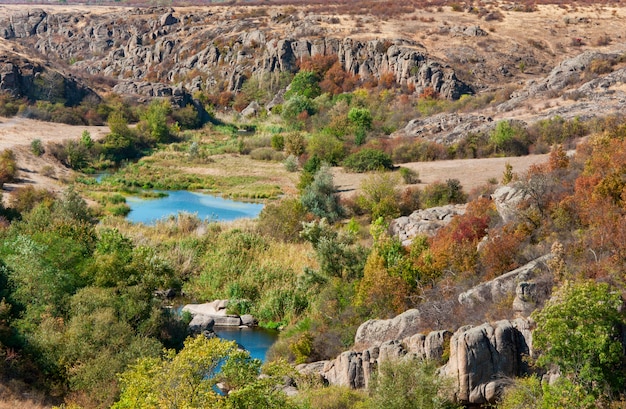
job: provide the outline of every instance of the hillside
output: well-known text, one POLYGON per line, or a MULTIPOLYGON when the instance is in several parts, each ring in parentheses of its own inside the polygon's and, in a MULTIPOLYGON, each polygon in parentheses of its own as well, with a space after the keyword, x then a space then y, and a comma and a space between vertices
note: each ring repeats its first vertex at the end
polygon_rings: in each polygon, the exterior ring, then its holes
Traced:
POLYGON ((624 272, 626 92, 626 9, 618 3, 400 2, 390 1, 288 2, 270 1, 203 5, 175 2, 158 8, 137 3, 0 4, 0 405, 81 408, 113 407, 334 408, 459 407, 619 407, 625 401, 624 272), (128 223, 128 196, 156 199, 169 190, 192 190, 266 204, 258 219, 221 223, 182 213, 150 225, 128 223), (214 338, 213 327, 229 321, 281 330, 264 366, 236 346, 214 338), (180 311, 183 304, 210 302, 211 313, 180 311))

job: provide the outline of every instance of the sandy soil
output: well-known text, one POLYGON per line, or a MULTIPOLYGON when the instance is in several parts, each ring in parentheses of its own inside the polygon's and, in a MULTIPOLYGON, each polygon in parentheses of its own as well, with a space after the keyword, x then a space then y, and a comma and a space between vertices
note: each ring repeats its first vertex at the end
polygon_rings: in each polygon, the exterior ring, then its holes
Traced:
MULTIPOLYGON (((424 186, 436 182, 444 182, 448 179, 458 179, 466 192, 470 192, 474 189, 484 185, 492 178, 500 180, 505 169, 505 164, 510 163, 513 167, 513 173, 522 174, 532 165, 543 163, 547 160, 549 155, 533 155, 521 157, 452 160, 429 162, 417 162, 401 164, 399 165, 418 172, 421 183, 415 186, 424 186)), ((342 195, 348 196, 356 193, 363 180, 370 176, 366 174, 347 173, 341 168, 334 168, 333 171, 335 183, 342 195)))
POLYGON ((85 129, 89 131, 93 139, 103 138, 109 131, 108 126, 71 126, 63 124, 37 121, 20 117, 6 118, 0 117, 0 150, 12 149, 15 154, 19 171, 17 183, 4 184, 3 192, 10 192, 19 186, 32 185, 39 188, 45 188, 57 193, 63 189, 63 181, 69 178, 72 172, 61 165, 47 153, 38 158, 30 152, 30 143, 36 139, 40 139, 45 147, 48 143, 59 142, 68 139, 79 139, 85 129))

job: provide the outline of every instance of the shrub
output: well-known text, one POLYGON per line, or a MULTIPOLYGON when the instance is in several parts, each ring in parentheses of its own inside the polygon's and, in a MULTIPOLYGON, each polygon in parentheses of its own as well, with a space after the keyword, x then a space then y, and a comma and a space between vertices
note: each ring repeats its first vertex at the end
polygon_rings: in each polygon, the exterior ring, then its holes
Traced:
POLYGON ((436 182, 424 188, 422 195, 422 203, 425 208, 441 206, 448 204, 458 204, 466 202, 467 195, 463 191, 459 179, 449 179, 444 183, 436 182))
POLYGON ((357 203, 370 214, 373 221, 379 218, 387 220, 400 216, 399 201, 399 196, 397 188, 399 181, 396 174, 386 173, 376 173, 371 176, 362 182, 361 187, 362 193, 357 199, 357 203))
POLYGON ((285 140, 284 135, 280 134, 273 134, 271 138, 271 147, 276 150, 278 151, 282 151, 285 147, 285 140))
POLYGON ((291 155, 298 157, 304 153, 306 146, 306 142, 304 136, 299 132, 291 132, 286 134, 284 140, 284 149, 286 154, 291 155))
POLYGON ((333 177, 328 166, 322 166, 315 175, 312 183, 305 188, 301 197, 302 204, 305 208, 319 218, 325 218, 331 223, 337 220, 342 216, 344 212, 340 204, 333 181, 333 177))
POLYGON ((306 113, 308 115, 313 115, 316 111, 315 105, 311 99, 305 96, 297 94, 292 97, 284 103, 281 115, 285 120, 289 122, 293 122, 300 119, 302 113, 306 113))
POLYGON ((302 229, 302 222, 306 220, 306 209, 298 198, 291 197, 285 198, 277 202, 268 204, 264 207, 259 215, 258 220, 257 227, 260 233, 282 241, 289 242, 298 241, 300 232, 302 229))
POLYGON ((49 208, 55 200, 54 194, 45 189, 37 189, 30 185, 15 190, 11 195, 10 203, 10 207, 21 213, 25 213, 31 210, 40 203, 46 203, 49 208))
POLYGON ((41 139, 38 139, 38 138, 31 141, 30 148, 31 152, 36 156, 40 156, 45 152, 41 139))
POLYGON ((420 173, 410 168, 400 167, 399 172, 405 184, 415 184, 420 183, 419 174, 420 173))
POLYGON ((53 178, 57 175, 56 174, 54 167, 50 165, 44 165, 40 170, 41 175, 45 176, 46 177, 53 178))
POLYGON ((255 149, 250 152, 250 157, 255 160, 276 161, 282 161, 284 158, 283 154, 271 148, 263 147, 255 149))
POLYGON ((0 153, 0 188, 5 183, 13 182, 17 175, 17 164, 14 152, 10 149, 6 149, 0 153))
POLYGON ((345 148, 343 143, 335 137, 327 134, 320 133, 314 135, 309 139, 307 148, 308 154, 317 156, 322 161, 334 165, 338 165, 345 156, 345 148))
POLYGON ((349 156, 344 160, 343 165, 346 169, 354 172, 361 173, 369 171, 391 169, 393 168, 393 163, 391 158, 388 154, 376 149, 366 148, 349 156))
POLYGON ((289 172, 294 172, 298 171, 298 161, 297 157, 293 155, 289 155, 283 162, 285 169, 289 172))
POLYGON ((494 153, 498 154, 513 155, 523 155, 528 154, 528 150, 527 131, 521 124, 505 120, 498 122, 495 128, 491 133, 489 139, 490 142, 493 146, 494 153))
POLYGON ((460 407, 448 400, 447 396, 450 396, 450 381, 444 378, 438 377, 436 364, 431 361, 404 359, 395 361, 386 361, 381 365, 377 374, 373 377, 368 408, 410 408, 439 409, 460 407))

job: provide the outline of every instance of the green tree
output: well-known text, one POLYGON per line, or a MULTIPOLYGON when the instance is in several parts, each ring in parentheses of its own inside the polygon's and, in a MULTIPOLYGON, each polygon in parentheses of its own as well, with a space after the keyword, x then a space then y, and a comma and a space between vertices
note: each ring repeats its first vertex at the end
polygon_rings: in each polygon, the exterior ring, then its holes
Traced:
POLYGON ((312 183, 305 188, 301 197, 302 204, 305 208, 316 216, 321 218, 325 218, 331 223, 339 219, 345 213, 339 202, 339 198, 336 194, 336 189, 333 181, 333 177, 328 166, 322 166, 317 172, 312 183))
POLYGON ((200 336, 186 341, 183 349, 177 354, 173 351, 166 351, 163 358, 145 358, 130 366, 120 377, 122 391, 119 401, 112 406, 113 409, 142 408, 248 408, 256 407, 281 408, 287 403, 286 396, 275 389, 280 380, 276 376, 258 380, 260 361, 249 357, 249 352, 238 349, 235 343, 221 340, 217 338, 210 339, 200 336), (219 395, 214 388, 219 381, 233 391, 228 395, 219 395))
POLYGON ((566 282, 554 295, 542 310, 534 313, 532 317, 538 324, 533 336, 533 346, 542 351, 537 363, 545 367, 553 364, 558 365, 563 375, 592 395, 598 396, 603 392, 621 390, 624 384, 624 355, 620 337, 621 326, 626 322, 622 311, 623 303, 620 293, 611 290, 608 284, 591 282, 574 283, 566 282))
POLYGON ((17 164, 14 152, 9 149, 4 149, 0 154, 0 188, 6 183, 14 181, 17 174, 17 164))
POLYGON ((317 97, 321 94, 321 89, 319 85, 319 79, 316 73, 312 71, 301 71, 295 75, 291 83, 289 91, 285 94, 285 98, 288 100, 297 95, 305 97, 309 99, 313 99, 317 97))
POLYGON ((365 130, 369 130, 372 128, 373 118, 371 113, 369 109, 365 108, 352 107, 348 113, 348 119, 355 125, 359 128, 365 130))
POLYGON ((167 118, 171 111, 171 107, 168 100, 158 101, 160 100, 153 100, 142 117, 142 120, 146 122, 148 134, 158 142, 162 143, 167 142, 170 138, 170 130, 167 124, 167 118))

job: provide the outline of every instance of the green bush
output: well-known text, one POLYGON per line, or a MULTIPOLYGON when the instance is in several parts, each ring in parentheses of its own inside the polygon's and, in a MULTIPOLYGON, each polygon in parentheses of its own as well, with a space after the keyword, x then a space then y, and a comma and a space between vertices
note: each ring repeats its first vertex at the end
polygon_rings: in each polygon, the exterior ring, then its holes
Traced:
POLYGON ((291 83, 290 89, 285 95, 285 99, 289 100, 297 96, 305 97, 308 99, 313 99, 317 97, 321 94, 321 89, 319 85, 319 79, 316 73, 312 71, 301 71, 295 75, 291 83))
POLYGON ((319 171, 315 174, 313 182, 304 189, 301 199, 303 206, 309 211, 319 218, 325 218, 331 223, 340 219, 343 215, 344 211, 340 204, 333 181, 333 177, 328 167, 322 166, 319 171))
POLYGON ((285 147, 285 139, 283 134, 278 133, 271 136, 271 147, 278 151, 282 151, 285 147))
POLYGON ((283 162, 286 170, 289 172, 294 172, 298 171, 298 161, 297 157, 293 155, 289 155, 283 162))
POLYGON ((441 206, 448 204, 459 204, 463 203, 467 200, 467 196, 464 192, 459 180, 455 179, 448 179, 445 183, 437 182, 425 187, 421 195, 421 202, 424 208, 428 208, 432 207, 441 206))
POLYGON ((534 313, 532 317, 537 323, 537 327, 533 334, 533 347, 543 351, 537 362, 543 366, 558 365, 562 374, 584 389, 588 394, 598 397, 603 393, 613 391, 622 391, 624 383, 624 350, 620 341, 621 337, 620 329, 626 322, 623 310, 623 302, 620 292, 612 290, 608 284, 591 282, 575 283, 569 282, 562 286, 542 310, 534 313))
POLYGON ((451 402, 447 397, 450 393, 450 383, 439 377, 435 363, 428 361, 406 359, 395 361, 387 361, 381 364, 378 372, 374 375, 370 389, 370 398, 364 406, 368 408, 377 409, 381 408, 400 409, 416 408, 421 409, 449 409, 460 407, 451 402))
POLYGON ((278 152, 271 148, 264 147, 255 149, 250 152, 250 157, 255 160, 274 161, 281 161, 285 158, 282 152, 278 152))
POLYGON ((41 139, 38 138, 31 141, 30 147, 31 153, 32 153, 36 156, 41 156, 45 152, 41 139))
POLYGON ((284 120, 291 123, 295 122, 302 113, 306 113, 308 115, 312 115, 316 112, 316 108, 314 102, 309 98, 305 96, 297 94, 283 104, 283 107, 281 115, 284 120))
POLYGON ((400 167, 399 172, 405 184, 415 184, 420 183, 419 174, 420 173, 412 169, 403 167, 400 167))
POLYGON ((357 201, 360 206, 368 212, 372 220, 382 218, 385 220, 390 220, 400 215, 398 186, 399 182, 398 174, 386 173, 375 173, 362 182, 361 189, 362 193, 358 196, 357 201))
POLYGON ((302 223, 306 218, 306 209, 298 198, 292 197, 285 198, 277 202, 268 204, 264 207, 259 215, 258 220, 257 227, 260 233, 286 242, 298 241, 300 232, 302 229, 302 223))
POLYGON ((322 161, 334 166, 339 164, 345 156, 345 148, 343 143, 334 136, 322 133, 319 133, 314 135, 309 139, 307 148, 308 154, 316 156, 322 161))
POLYGON ((343 165, 348 170, 359 173, 370 171, 383 170, 387 169, 388 170, 393 168, 393 163, 391 157, 387 154, 379 150, 369 148, 365 148, 349 156, 344 160, 343 165))
POLYGON ((6 149, 0 153, 0 188, 5 183, 9 183, 14 181, 17 175, 17 164, 14 152, 10 149, 6 149))

